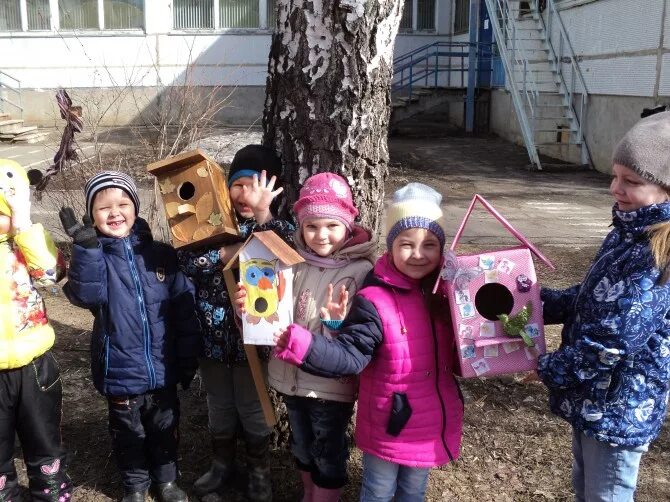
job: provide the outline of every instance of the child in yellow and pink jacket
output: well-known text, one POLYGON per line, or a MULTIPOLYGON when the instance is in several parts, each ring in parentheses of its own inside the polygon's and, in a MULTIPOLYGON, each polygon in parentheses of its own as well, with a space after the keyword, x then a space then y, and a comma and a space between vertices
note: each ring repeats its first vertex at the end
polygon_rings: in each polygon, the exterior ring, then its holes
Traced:
POLYGON ((21 491, 14 466, 15 435, 20 439, 28 476, 30 492, 34 501, 66 502, 71 496, 72 483, 65 471, 65 453, 60 434, 62 404, 62 391, 59 367, 50 350, 55 340, 54 331, 47 318, 44 303, 36 287, 54 285, 64 272, 64 261, 49 235, 40 224, 32 223, 30 215, 30 182, 25 170, 13 160, 0 159, 0 396, 0 501, 15 502, 22 500, 21 491))

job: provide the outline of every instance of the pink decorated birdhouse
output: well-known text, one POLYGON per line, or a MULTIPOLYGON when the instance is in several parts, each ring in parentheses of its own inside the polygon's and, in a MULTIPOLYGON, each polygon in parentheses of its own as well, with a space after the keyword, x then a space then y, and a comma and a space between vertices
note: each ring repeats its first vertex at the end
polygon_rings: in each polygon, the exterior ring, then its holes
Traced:
POLYGON ((545 343, 542 304, 532 256, 534 255, 553 270, 553 265, 499 213, 481 196, 475 195, 448 252, 436 286, 445 288, 448 296, 460 365, 459 375, 463 377, 479 377, 527 371, 537 369, 537 356, 545 352, 545 343), (480 202, 505 228, 521 242, 521 246, 474 254, 456 255, 455 249, 476 202, 480 202))

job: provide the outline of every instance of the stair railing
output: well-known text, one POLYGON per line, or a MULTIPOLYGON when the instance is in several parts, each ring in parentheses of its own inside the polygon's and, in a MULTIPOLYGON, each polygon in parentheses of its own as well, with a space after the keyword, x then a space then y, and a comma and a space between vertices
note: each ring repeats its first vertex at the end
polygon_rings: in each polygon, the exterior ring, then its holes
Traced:
MULTIPOLYGON (((559 85, 565 97, 565 104, 570 110, 577 125, 577 130, 570 132, 577 137, 577 143, 582 146, 581 151, 582 163, 592 165, 589 151, 585 138, 585 123, 588 101, 588 90, 560 13, 556 6, 554 0, 546 0, 546 22, 542 14, 538 17, 546 35, 546 42, 550 52, 550 57, 556 69, 559 85), (557 39, 558 51, 555 50, 553 38, 553 25, 555 19, 558 30, 557 39), (569 86, 565 78, 564 65, 568 65, 570 80, 569 86), (574 100, 577 95, 578 103, 574 100)), ((539 0, 532 0, 537 9, 539 0)))
POLYGON ((13 110, 18 110, 21 118, 22 118, 24 109, 22 104, 21 81, 1 70, 0 71, 0 112, 8 113, 13 110), (11 110, 7 107, 13 108, 11 110))
POLYGON ((531 163, 541 170, 541 166, 534 137, 535 123, 539 98, 539 91, 535 75, 530 71, 529 60, 520 36, 522 32, 517 25, 518 9, 511 9, 508 0, 485 0, 495 37, 499 42, 498 46, 515 110, 518 117, 522 135, 531 163), (521 82, 516 81, 520 76, 521 82), (530 114, 525 110, 526 105, 530 114))
MULTIPOLYGON (((421 82, 425 87, 432 85, 437 88, 440 82, 439 75, 447 73, 447 86, 451 86, 451 73, 460 73, 460 87, 466 87, 465 73, 467 73, 469 64, 474 64, 478 66, 476 61, 466 63, 471 55, 469 49, 472 44, 468 42, 458 42, 438 41, 418 48, 394 59, 394 73, 391 87, 393 92, 406 92, 411 101, 415 84, 421 82), (455 65, 453 59, 457 60, 455 65)), ((487 45, 488 54, 492 54, 490 43, 474 44, 476 49, 487 45)), ((485 51, 476 50, 480 53, 485 51)))

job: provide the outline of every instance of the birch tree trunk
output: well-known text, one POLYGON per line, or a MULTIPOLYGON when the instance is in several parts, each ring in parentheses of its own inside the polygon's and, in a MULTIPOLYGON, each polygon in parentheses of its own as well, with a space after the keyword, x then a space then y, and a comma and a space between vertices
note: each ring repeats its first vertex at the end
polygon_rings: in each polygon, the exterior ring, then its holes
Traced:
POLYGON ((387 136, 390 114, 390 85, 392 74, 393 48, 401 17, 404 0, 278 0, 277 29, 273 36, 270 54, 263 125, 265 144, 274 148, 280 155, 285 167, 285 190, 288 203, 292 205, 305 179, 318 172, 335 172, 347 178, 354 194, 355 202, 361 213, 361 224, 376 233, 384 200, 384 183, 388 170, 387 136))

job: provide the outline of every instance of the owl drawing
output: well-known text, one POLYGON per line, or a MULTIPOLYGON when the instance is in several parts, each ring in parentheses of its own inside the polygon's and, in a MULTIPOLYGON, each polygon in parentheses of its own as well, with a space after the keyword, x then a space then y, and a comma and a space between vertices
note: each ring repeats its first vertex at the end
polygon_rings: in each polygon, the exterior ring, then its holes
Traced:
POLYGON ((270 261, 261 259, 251 259, 240 263, 240 271, 241 279, 245 285, 247 294, 246 301, 246 321, 250 324, 254 325, 259 323, 261 319, 265 319, 270 324, 279 322, 278 306, 283 297, 285 290, 285 281, 282 272, 276 270, 277 260, 270 261))

